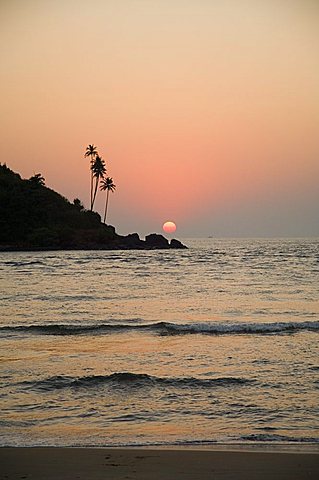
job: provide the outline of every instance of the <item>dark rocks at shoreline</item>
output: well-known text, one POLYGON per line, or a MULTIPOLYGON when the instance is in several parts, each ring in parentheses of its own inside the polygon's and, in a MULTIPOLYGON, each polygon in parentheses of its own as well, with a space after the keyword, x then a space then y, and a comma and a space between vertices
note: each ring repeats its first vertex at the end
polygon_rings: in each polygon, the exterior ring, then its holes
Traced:
POLYGON ((151 234, 146 236, 145 240, 141 240, 137 232, 126 236, 115 235, 114 237, 105 243, 101 243, 93 241, 74 241, 68 244, 64 244, 63 246, 58 246, 54 244, 41 245, 11 244, 0 244, 0 252, 11 251, 41 251, 76 250, 134 250, 187 249, 188 247, 183 244, 179 240, 173 239, 169 242, 165 237, 159 234, 151 234))
POLYGON ((176 239, 172 239, 170 242, 162 235, 153 233, 145 237, 145 240, 141 240, 137 233, 133 233, 126 236, 123 236, 116 234, 113 238, 106 242, 101 243, 90 240, 86 242, 81 239, 81 241, 74 241, 68 244, 61 246, 53 245, 55 244, 42 246, 38 245, 12 244, 0 245, 0 252, 11 251, 41 251, 76 250, 152 250, 185 249, 189 248, 176 239))
POLYGON ((168 248, 171 246, 170 245, 167 239, 163 236, 159 234, 153 233, 154 234, 150 234, 145 237, 145 243, 152 248, 168 248))
POLYGON ((187 249, 187 246, 183 245, 179 240, 173 239, 169 242, 163 235, 154 233, 150 234, 145 237, 145 240, 141 240, 137 233, 134 233, 120 238, 118 242, 118 248, 129 249, 142 249, 146 250, 157 249, 187 249))
POLYGON ((185 248, 187 249, 188 247, 184 245, 180 241, 176 239, 172 239, 170 243, 170 248, 177 249, 185 249, 185 248))

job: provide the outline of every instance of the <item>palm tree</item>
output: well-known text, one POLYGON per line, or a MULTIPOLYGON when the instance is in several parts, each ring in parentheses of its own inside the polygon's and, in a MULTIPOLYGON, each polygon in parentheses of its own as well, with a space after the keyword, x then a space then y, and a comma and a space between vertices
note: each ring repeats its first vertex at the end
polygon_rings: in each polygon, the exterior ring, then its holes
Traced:
POLYGON ((106 198, 105 209, 104 218, 103 222, 105 223, 106 219, 108 204, 109 197, 109 193, 110 191, 113 192, 116 190, 116 186, 113 182, 113 179, 110 177, 105 177, 101 182, 100 189, 107 192, 106 194, 106 198))
POLYGON ((97 148, 92 144, 90 144, 86 149, 86 151, 84 157, 91 157, 90 164, 91 173, 90 192, 90 205, 92 205, 93 189, 93 175, 92 166, 94 162, 94 159, 98 154, 97 148))
POLYGON ((104 174, 106 173, 105 161, 98 155, 96 155, 95 159, 93 164, 91 165, 92 175, 95 179, 95 184, 94 191, 91 204, 91 211, 93 210, 94 204, 96 198, 97 190, 100 178, 104 178, 104 174))

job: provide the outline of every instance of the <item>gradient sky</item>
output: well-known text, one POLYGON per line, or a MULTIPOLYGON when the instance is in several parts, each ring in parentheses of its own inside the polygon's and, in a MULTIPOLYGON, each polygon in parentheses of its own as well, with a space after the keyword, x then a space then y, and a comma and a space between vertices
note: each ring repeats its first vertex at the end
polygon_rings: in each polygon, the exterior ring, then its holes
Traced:
MULTIPOLYGON (((176 237, 199 236, 319 236, 319 1, 313 0, 0 0, 0 7, 1 96, 0 141, 0 161, 27 178, 41 171, 47 184, 71 200, 78 196, 87 207, 89 203, 89 162, 83 158, 86 146, 91 142, 97 146, 117 187, 110 199, 108 223, 115 225, 119 233, 139 232, 142 236, 150 232, 160 232, 162 223, 171 219, 177 226, 176 237)), ((96 206, 102 214, 104 199, 101 193, 96 206)))

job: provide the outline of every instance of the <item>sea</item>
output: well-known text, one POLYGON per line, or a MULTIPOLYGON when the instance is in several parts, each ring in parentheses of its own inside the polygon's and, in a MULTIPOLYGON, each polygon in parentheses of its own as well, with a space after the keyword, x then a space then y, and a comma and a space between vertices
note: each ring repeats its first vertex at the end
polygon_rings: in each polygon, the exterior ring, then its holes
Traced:
POLYGON ((0 279, 1 394, 0 446, 162 446, 232 444, 319 444, 319 239, 207 239, 182 239, 188 250, 0 252, 0 279))

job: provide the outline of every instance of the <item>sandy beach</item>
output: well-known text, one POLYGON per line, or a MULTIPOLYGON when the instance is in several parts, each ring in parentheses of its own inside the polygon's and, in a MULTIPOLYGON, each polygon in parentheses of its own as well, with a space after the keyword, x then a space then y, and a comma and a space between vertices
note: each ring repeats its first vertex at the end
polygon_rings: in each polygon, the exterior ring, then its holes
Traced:
POLYGON ((110 480, 135 479, 141 480, 184 479, 194 480, 205 479, 241 480, 258 479, 298 480, 319 478, 319 454, 308 449, 297 451, 275 451, 273 447, 271 451, 218 449, 211 450, 191 449, 163 449, 119 448, 115 449, 107 448, 56 448, 45 447, 41 448, 0 448, 1 480, 29 479, 92 480, 106 479, 110 480))

